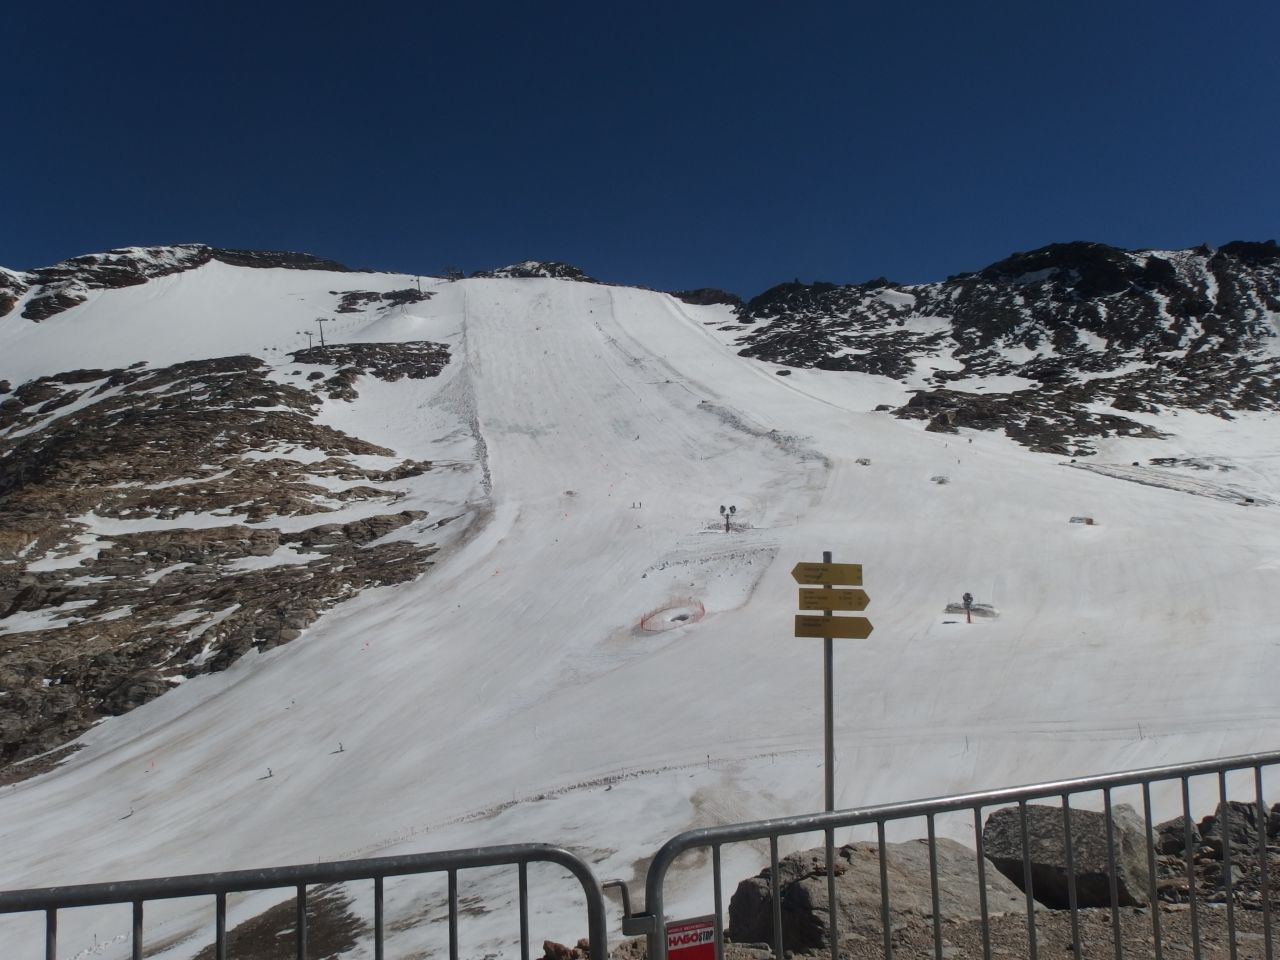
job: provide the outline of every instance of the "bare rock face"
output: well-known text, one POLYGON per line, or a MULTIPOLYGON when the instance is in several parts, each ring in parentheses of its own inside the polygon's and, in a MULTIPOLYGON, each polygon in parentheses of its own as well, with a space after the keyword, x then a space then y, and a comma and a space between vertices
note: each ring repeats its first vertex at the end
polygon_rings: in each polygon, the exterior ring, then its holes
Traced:
POLYGON ((290 358, 300 364, 321 364, 335 366, 336 370, 327 377, 313 370, 308 379, 323 381, 312 388, 318 392, 324 391, 333 399, 355 399, 355 383, 359 376, 367 374, 392 382, 405 378, 418 379, 437 376, 449 360, 449 349, 443 344, 422 341, 405 343, 357 343, 317 346, 289 353, 290 358))
POLYGON ((197 268, 213 260, 241 267, 323 270, 337 272, 351 272, 349 268, 337 262, 305 254, 276 251, 255 251, 212 248, 198 243, 171 246, 118 248, 102 253, 75 257, 20 276, 0 269, 0 317, 11 310, 17 298, 29 287, 35 288, 35 293, 23 309, 22 316, 37 323, 87 300, 87 291, 140 285, 151 279, 197 268))
POLYGON ((744 302, 738 295, 715 288, 698 288, 690 290, 672 291, 670 295, 686 303, 694 305, 715 305, 719 304, 732 306, 736 312, 741 312, 745 306, 744 302))
POLYGON ((26 291, 29 285, 29 276, 1 268, 0 269, 0 318, 11 312, 18 300, 26 291))
POLYGON ((1209 846, 1220 859, 1223 855, 1224 833, 1228 839, 1234 856, 1253 854, 1257 851, 1260 837, 1265 842, 1267 834, 1267 816, 1255 803, 1230 801, 1218 805, 1213 814, 1203 819, 1199 825, 1199 832, 1203 843, 1209 846), (1225 818, 1227 830, 1223 830, 1225 818))
MULTIPOLYGON (((325 611, 365 589, 414 579, 428 567, 433 549, 422 536, 450 520, 394 506, 403 496, 403 481, 433 469, 430 462, 396 459, 391 451, 315 421, 324 384, 294 386, 273 380, 264 362, 243 355, 150 368, 73 371, 24 383, 0 403, 0 766, 56 748, 102 717, 130 711, 188 677, 223 669, 247 652, 293 641, 325 611), (357 519, 326 523, 324 517, 351 505, 363 506, 357 519), (282 531, 279 518, 315 516, 318 522, 282 531), (365 466, 369 455, 391 458, 383 470, 365 466), (133 532, 99 533, 104 522, 133 532), (418 536, 393 536, 406 527, 418 536)), ((344 398, 354 399, 362 376, 389 378, 436 376, 449 359, 443 344, 359 344, 315 359, 345 365, 344 398)))
POLYGON ((738 337, 741 355, 797 367, 864 372, 904 381, 932 368, 916 398, 895 411, 900 418, 927 420, 931 430, 994 429, 1037 451, 1088 457, 1102 437, 1154 435, 1125 413, 1185 408, 1229 419, 1233 410, 1280 410, 1280 361, 1274 348, 1275 331, 1268 318, 1280 310, 1280 248, 1274 243, 1236 243, 1213 250, 1128 251, 1094 243, 1057 244, 1011 256, 979 272, 957 275, 939 283, 902 285, 879 279, 856 285, 790 282, 776 286, 749 301, 738 320, 755 326, 738 337), (1022 377, 1024 388, 979 393, 982 377, 1022 377))
MULTIPOLYGON (((1157 824, 1155 828, 1155 840, 1158 854, 1166 855, 1183 854, 1187 848, 1187 817, 1180 815, 1174 818, 1157 824)), ((1190 846, 1193 851, 1200 845, 1201 838, 1197 824, 1193 821, 1190 825, 1190 846)))
MULTIPOLYGON (((1067 855, 1063 809, 1059 806, 1028 804, 1026 808, 1028 842, 1033 896, 1040 904, 1059 909, 1069 906, 1067 855)), ((1072 855, 1078 906, 1110 906, 1110 877, 1105 816, 1099 812, 1071 809, 1072 855)), ((1120 906, 1142 906, 1148 904, 1149 876, 1146 848, 1146 826, 1131 807, 1122 803, 1113 807, 1113 827, 1118 895, 1120 906)), ((1022 889, 1024 881, 1023 849, 1018 808, 1004 808, 989 814, 982 833, 986 856, 1002 873, 1022 889)))
POLYGON ((339 298, 335 313, 358 313, 373 308, 381 310, 426 301, 435 295, 431 292, 425 292, 410 288, 379 293, 371 291, 358 290, 350 291, 329 291, 339 298))
POLYGON ((597 282, 576 266, 558 261, 539 261, 529 260, 486 271, 478 271, 472 275, 476 278, 512 278, 516 279, 543 278, 561 279, 593 283, 597 282))
MULTIPOLYGON (((784 946, 789 950, 802 951, 823 948, 829 944, 827 874, 824 848, 814 848, 789 855, 778 862, 784 946)), ((881 936, 882 903, 878 844, 857 842, 838 848, 836 861, 837 933, 842 939, 854 934, 877 939, 881 936)), ((928 843, 918 840, 886 845, 891 925, 910 918, 933 916, 928 843)), ((981 917, 976 854, 953 840, 937 840, 937 860, 940 913, 949 920, 981 917)), ((729 908, 730 936, 737 943, 772 943, 774 938, 770 867, 740 883, 731 898, 729 908)), ((1025 909, 1025 899, 1017 887, 993 870, 985 871, 989 915, 1025 909)))

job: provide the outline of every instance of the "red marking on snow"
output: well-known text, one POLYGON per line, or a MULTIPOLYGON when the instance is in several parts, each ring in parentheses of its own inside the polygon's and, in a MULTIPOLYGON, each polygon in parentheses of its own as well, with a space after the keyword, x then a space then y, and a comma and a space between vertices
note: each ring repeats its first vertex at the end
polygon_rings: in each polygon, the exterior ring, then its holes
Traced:
POLYGON ((691 597, 675 598, 648 612, 639 622, 639 628, 649 632, 660 632, 677 628, 700 621, 705 615, 705 608, 701 601, 691 597))

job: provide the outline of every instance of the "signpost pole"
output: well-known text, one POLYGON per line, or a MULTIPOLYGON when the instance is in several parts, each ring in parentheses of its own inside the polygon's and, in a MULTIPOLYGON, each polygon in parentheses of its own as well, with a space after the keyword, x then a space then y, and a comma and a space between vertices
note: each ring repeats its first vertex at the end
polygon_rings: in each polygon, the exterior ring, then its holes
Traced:
MULTIPOLYGON (((824 710, 825 770, 825 809, 832 812, 835 808, 834 795, 834 747, 833 638, 827 635, 824 639, 824 710)), ((828 828, 825 832, 825 851, 827 874, 827 886, 829 910, 828 923, 831 956, 832 960, 839 960, 839 946, 837 926, 837 907, 834 865, 834 828, 828 828)), ((823 551, 823 564, 832 563, 832 552, 823 551)), ((833 617, 833 613, 829 608, 823 611, 824 619, 833 617)), ((824 593, 832 590, 832 584, 826 583, 823 587, 824 593)))
MULTIPOLYGON (((824 639, 824 708, 825 768, 825 810, 831 811, 835 810, 834 799, 833 688, 833 638, 827 635, 824 639)), ((832 563, 832 552, 823 551, 823 564, 832 563)), ((828 609, 823 611, 823 618, 831 618, 834 614, 828 609)), ((824 584, 823 589, 824 593, 832 590, 832 584, 824 584)))

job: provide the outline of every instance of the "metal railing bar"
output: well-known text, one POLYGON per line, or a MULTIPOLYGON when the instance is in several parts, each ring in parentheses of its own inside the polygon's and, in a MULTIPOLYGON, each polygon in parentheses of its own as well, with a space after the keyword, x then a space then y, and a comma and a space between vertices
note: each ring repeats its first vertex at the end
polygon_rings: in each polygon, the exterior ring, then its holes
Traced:
POLYGON ((926 817, 929 860, 931 908, 935 960, 943 960, 942 951, 941 914, 936 847, 936 830, 934 816, 926 817))
POLYGON ((459 953, 458 940, 458 901, 457 870, 450 868, 448 872, 448 895, 449 917, 448 921, 449 941, 449 952, 450 960, 458 960, 459 953))
POLYGON ((143 960, 143 900, 133 900, 132 909, 132 936, 131 941, 132 951, 132 960, 143 960))
MULTIPOLYGON (((607 957, 608 940, 603 891, 591 868, 570 851, 548 844, 525 843, 385 857, 115 882, 0 891, 0 914, 46 911, 46 936, 49 930, 48 914, 64 908, 130 903, 134 909, 134 958, 141 960, 143 901, 219 896, 225 926, 225 894, 259 890, 374 879, 376 923, 379 934, 375 941, 376 959, 381 960, 382 882, 385 877, 449 871, 454 896, 450 914, 456 960, 456 870, 548 862, 563 867, 580 883, 585 898, 588 918, 588 939, 592 956, 607 957)), ((47 952, 56 951, 56 943, 47 941, 47 952)))
MULTIPOLYGON (((519 918, 521 947, 521 960, 529 960, 529 921, 528 898, 528 872, 526 863, 519 863, 518 869, 519 918)), ((630 915, 629 892, 625 884, 621 886, 623 899, 624 915, 630 915)))
POLYGON ((1037 960, 1038 955, 1037 942, 1037 934, 1035 920, 1035 904, 1033 892, 1033 883, 1029 849, 1029 841, 1027 819, 1027 804, 1025 799, 1019 801, 1020 823, 1024 878, 1024 889, 1026 902, 1029 960, 1037 960))
MULTIPOLYGON (((1280 765, 1280 750, 1183 764, 1174 764, 1009 788, 917 800, 689 830, 670 838, 653 856, 646 876, 646 915, 658 923, 663 914, 665 877, 675 859, 686 851, 721 844, 803 834, 874 823, 1016 803, 1024 809, 1028 800, 1056 798, 1064 794, 1102 791, 1110 788, 1142 786, 1147 824, 1151 823, 1150 783, 1158 781, 1174 781, 1200 775, 1280 765)), ((1028 934, 1031 960, 1037 960, 1038 950, 1036 935, 1034 898, 1024 842, 1024 877, 1028 903, 1028 934)), ((1151 914, 1156 960, 1163 960, 1158 900, 1153 896, 1151 914)), ((650 960, 665 960, 665 939, 650 935, 650 960)), ((1148 846, 1153 895, 1155 891, 1154 847, 1148 846)), ((1199 960, 1198 919, 1193 909, 1192 921, 1196 931, 1194 960, 1199 960)))
POLYGON ((720 846, 715 844, 712 848, 713 882, 714 894, 714 914, 715 954, 716 960, 724 960, 723 947, 723 913, 722 890, 721 857, 720 846))
POLYGON ((770 837, 770 863, 771 877, 770 882, 773 923, 774 956, 776 960, 785 960, 782 928, 779 852, 778 837, 770 837))
POLYGON ((1070 921, 1072 940, 1072 949, 1075 960, 1081 960, 1081 952, 1078 907, 1078 895, 1071 824, 1070 794, 1063 793, 1062 798, 1065 853, 1067 876, 1068 903, 1070 914, 1070 921))
POLYGON ((313 885, 468 868, 515 865, 521 862, 552 862, 567 868, 591 892, 600 889, 594 875, 574 854, 562 848, 543 844, 513 844, 508 845, 386 857, 125 881, 0 891, 0 914, 70 907, 130 903, 137 899, 152 900, 184 898, 294 886, 300 883, 313 885))
POLYGON ((374 878, 374 954, 375 960, 384 960, 384 879, 380 876, 374 878))
POLYGON ((1181 765, 1172 765, 1008 788, 788 817, 776 818, 690 830, 669 839, 654 857, 650 877, 664 875, 672 860, 687 850, 722 843, 767 839, 771 834, 780 836, 822 832, 829 828, 842 828, 874 823, 878 819, 901 819, 968 810, 976 806, 986 807, 1039 799, 1055 799, 1064 792, 1073 793, 1099 791, 1108 787, 1135 786, 1147 781, 1174 780, 1185 774, 1190 776, 1251 768, 1256 765, 1280 765, 1280 751, 1181 765))
POLYGON ((830 950, 831 960, 840 960, 839 953, 839 941, 834 866, 834 828, 828 828, 825 832, 826 862, 827 871, 828 909, 828 926, 830 941, 830 950))
POLYGON ((1226 900, 1226 907, 1230 960, 1237 960, 1237 939, 1235 926, 1233 885, 1231 874, 1232 869, 1230 819, 1230 810, 1226 777, 1226 772, 1220 772, 1218 776, 1220 807, 1222 814, 1218 827, 1222 843, 1222 879, 1226 900))
POLYGON ((56 909, 51 908, 46 911, 45 938, 45 954, 46 960, 56 960, 57 928, 57 913, 56 909))
POLYGON ((307 960, 307 918, 306 914, 307 898, 306 884, 299 884, 296 889, 295 903, 296 923, 296 954, 297 960, 307 960))
POLYGON ((1192 946, 1194 960, 1200 960, 1201 950, 1199 931, 1198 904, 1196 881, 1189 792, 1189 776, 1182 776, 1181 781, 1181 793, 1184 823, 1184 846, 1186 861, 1186 871, 1188 884, 1192 946))
POLYGON ((1268 813, 1263 795, 1262 766, 1254 767, 1255 792, 1259 818, 1259 835, 1258 852, 1261 875, 1260 889, 1262 901, 1265 960, 1273 960, 1273 948, 1269 878, 1269 865, 1267 851, 1267 835, 1268 813))
POLYGON ((890 913, 890 898, 888 880, 888 865, 885 821, 877 821, 877 837, 881 893, 881 912, 884 956, 885 960, 892 960, 892 935, 890 913))
POLYGON ((227 960, 226 923, 227 894, 223 893, 217 893, 215 899, 215 960, 227 960))
MULTIPOLYGON (((1115 960, 1123 960, 1123 951, 1119 911, 1118 876, 1113 817, 1114 815, 1111 789, 1103 790, 1104 806, 1105 834, 1106 838, 1111 922, 1115 956, 1115 960)), ((1157 909, 1154 899, 1151 903, 1151 910, 1157 909)), ((1148 827, 1147 834, 1149 844, 1151 832, 1148 827)))
MULTIPOLYGON (((1150 783, 1145 781, 1142 785, 1143 809, 1144 820, 1147 826, 1147 842, 1150 913, 1152 918, 1153 942, 1155 960, 1162 960, 1162 934, 1157 885, 1157 869, 1155 851, 1150 783)), ((1122 950, 1117 937, 1117 960, 1121 959, 1122 950)))
MULTIPOLYGON (((1106 825, 1107 847, 1107 891, 1111 898, 1111 941, 1115 944, 1116 960, 1123 960, 1124 952, 1120 945, 1120 883, 1116 876, 1116 839, 1115 824, 1111 822, 1112 813, 1111 806, 1111 790, 1102 790, 1102 818, 1106 825)), ((1147 843, 1151 842, 1151 832, 1147 830, 1147 843)), ((1156 901, 1151 901, 1151 909, 1156 910, 1156 901)))
POLYGON ((975 845, 980 908, 980 915, 983 945, 983 960, 991 960, 991 943, 989 923, 989 913, 986 883, 985 858, 985 848, 982 832, 981 807, 975 807, 973 811, 975 836, 975 845))

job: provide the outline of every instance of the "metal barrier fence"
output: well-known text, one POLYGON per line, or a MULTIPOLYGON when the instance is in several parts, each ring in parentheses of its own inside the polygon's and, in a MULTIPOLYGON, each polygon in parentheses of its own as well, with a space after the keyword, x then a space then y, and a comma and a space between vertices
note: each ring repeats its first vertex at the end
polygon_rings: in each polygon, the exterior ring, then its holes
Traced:
POLYGON ((374 960, 384 960, 383 880, 388 877, 443 872, 448 874, 449 959, 458 960, 458 871, 472 868, 518 866, 519 886, 521 959, 529 960, 528 864, 542 862, 563 865, 581 884, 586 902, 591 957, 607 958, 607 939, 603 893, 591 869, 573 854, 561 848, 540 844, 519 844, 441 852, 130 881, 54 887, 0 892, 0 913, 45 912, 45 959, 56 960, 58 911, 67 908, 130 903, 133 909, 131 943, 133 960, 143 958, 143 904, 148 901, 207 896, 215 897, 215 958, 227 960, 227 894, 284 887, 296 887, 296 960, 307 960, 307 886, 363 880, 373 880, 374 931, 374 960))
MULTIPOLYGON (((624 918, 623 933, 647 935, 649 960, 667 960, 666 918, 664 914, 664 884, 674 860, 686 851, 711 850, 716 960, 724 958, 724 910, 721 869, 721 847, 736 842, 769 840, 770 852, 770 883, 774 956, 785 958, 779 874, 779 838, 798 834, 823 833, 830 852, 835 829, 875 825, 879 857, 880 923, 883 955, 888 960, 894 955, 886 846, 886 824, 921 816, 926 821, 930 872, 933 956, 938 960, 945 958, 939 895, 935 818, 941 814, 972 812, 983 958, 991 960, 992 948, 983 835, 983 808, 1016 804, 1020 819, 1028 956, 1038 960, 1037 925, 1027 821, 1027 801, 1051 799, 1061 802, 1073 959, 1082 960, 1076 869, 1072 861, 1072 796, 1102 793, 1110 887, 1111 936, 1117 960, 1123 955, 1112 794, 1122 788, 1140 788, 1149 878, 1150 940, 1156 960, 1164 959, 1160 901, 1157 890, 1156 845, 1152 821, 1152 787, 1163 784, 1180 787, 1189 909, 1192 960, 1201 960, 1201 913, 1195 870, 1190 784, 1193 777, 1216 776, 1221 813, 1222 869, 1230 958, 1237 959, 1237 924, 1232 865, 1232 852, 1227 774, 1252 772, 1251 804, 1255 804, 1260 829, 1255 851, 1261 875, 1262 936, 1266 960, 1273 960, 1271 885, 1267 846, 1268 814, 1263 795, 1263 769, 1280 766, 1279 751, 931 799, 693 830, 672 838, 654 856, 647 873, 645 912, 624 918)), ((840 960, 833 862, 827 858, 828 928, 832 960, 840 960)))

